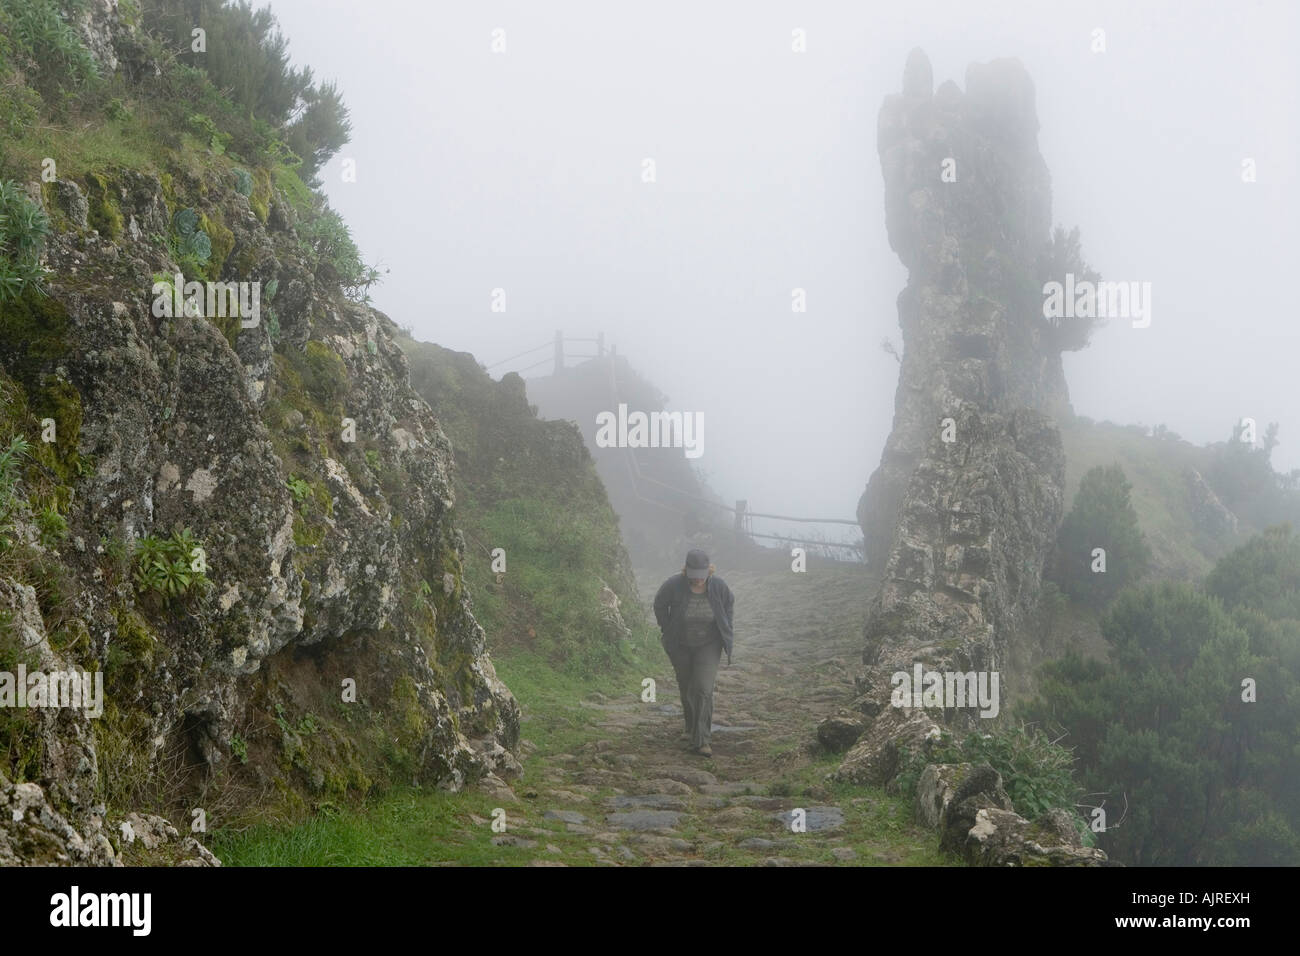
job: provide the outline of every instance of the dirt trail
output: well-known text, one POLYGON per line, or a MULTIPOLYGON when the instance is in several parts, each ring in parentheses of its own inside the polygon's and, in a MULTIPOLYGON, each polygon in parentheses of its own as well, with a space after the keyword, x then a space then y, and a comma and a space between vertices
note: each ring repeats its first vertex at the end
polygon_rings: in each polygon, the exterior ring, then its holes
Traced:
MULTIPOLYGON (((572 856, 570 839, 583 839, 592 862, 632 865, 933 863, 932 835, 913 826, 907 802, 875 792, 829 787, 822 778, 836 763, 814 745, 816 723, 851 698, 853 663, 860 652, 862 626, 872 584, 860 566, 827 566, 799 574, 788 572, 734 572, 723 575, 736 594, 734 663, 722 662, 716 684, 712 759, 694 755, 678 739, 683 730, 678 690, 665 654, 660 673, 646 674, 657 682, 657 701, 644 704, 634 692, 616 702, 595 694, 580 705, 595 713, 598 733, 573 754, 536 754, 545 767, 535 791, 522 793, 528 823, 494 839, 504 845, 527 847, 535 865, 572 856), (806 812, 806 832, 792 832, 789 813, 797 807, 806 812)), ((648 603, 663 578, 640 575, 638 584, 648 603)))

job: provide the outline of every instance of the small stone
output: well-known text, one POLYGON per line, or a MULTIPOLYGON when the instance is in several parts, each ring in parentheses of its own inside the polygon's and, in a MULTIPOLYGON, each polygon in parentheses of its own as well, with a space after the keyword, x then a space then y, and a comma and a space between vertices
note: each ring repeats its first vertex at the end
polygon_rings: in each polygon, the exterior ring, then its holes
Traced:
POLYGON ((670 768, 664 771, 665 777, 693 786, 714 785, 718 783, 717 778, 712 773, 694 768, 670 768))
POLYGON ((584 815, 575 811, 563 810, 556 810, 552 809, 546 811, 543 815, 543 819, 550 820, 557 820, 569 824, 582 824, 587 821, 584 815))
MULTIPOLYGON (((814 832, 833 829, 843 825, 844 821, 843 813, 839 808, 819 806, 806 808, 804 821, 807 832, 814 832)), ((794 817, 792 810, 776 814, 775 818, 788 830, 794 817)))
POLYGON ((498 846, 511 846, 526 849, 533 848, 538 845, 535 841, 509 834, 502 834, 491 837, 492 844, 498 846))
POLYGON ((678 812, 663 810, 637 810, 630 812, 609 814, 606 819, 608 825, 617 829, 642 830, 667 830, 676 826, 681 816, 678 812))
MULTIPOLYGON (((645 793, 658 794, 690 795, 694 792, 691 786, 685 783, 667 778, 658 778, 644 782, 643 789, 645 793)), ((702 787, 701 792, 707 789, 702 787)))
POLYGON ((605 801, 605 805, 611 809, 640 809, 683 810, 687 808, 686 800, 680 796, 664 794, 651 794, 647 795, 630 795, 609 797, 605 801))

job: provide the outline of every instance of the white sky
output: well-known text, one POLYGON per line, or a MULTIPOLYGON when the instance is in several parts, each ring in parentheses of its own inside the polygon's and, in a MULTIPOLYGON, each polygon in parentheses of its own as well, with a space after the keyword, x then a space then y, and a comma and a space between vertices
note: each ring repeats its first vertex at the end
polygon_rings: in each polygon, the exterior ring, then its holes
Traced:
POLYGON ((369 259, 391 269, 374 303, 421 337, 493 362, 565 333, 606 336, 681 409, 705 414, 703 467, 723 498, 747 497, 752 509, 850 518, 890 428, 897 366, 878 346, 885 335, 899 341, 895 300, 907 277, 886 239, 875 121, 884 95, 899 91, 907 51, 921 45, 933 62, 936 86, 950 77, 963 87, 968 62, 1019 56, 1036 83, 1041 147, 1053 178, 1055 222, 1080 226, 1084 256, 1105 278, 1152 282, 1152 327, 1111 322, 1086 351, 1067 356, 1067 375, 1076 412, 1123 423, 1164 424, 1197 443, 1226 438, 1240 416, 1282 424, 1275 466, 1300 468, 1300 336, 1289 283, 1297 267, 1298 5, 1290 2, 941 3, 787 2, 405 2, 401 0, 271 0, 297 62, 340 82, 354 122, 353 142, 324 170, 326 189, 369 259), (793 287, 807 289, 809 314, 790 313, 793 287), (1241 183, 1242 158, 1256 160, 1259 182, 1241 183), (807 30, 808 52, 791 53, 791 30, 807 30), (490 312, 490 292, 506 289, 508 312, 490 312), (358 182, 340 182, 341 159, 357 162, 358 182), (656 161, 657 183, 640 182, 645 157, 656 161), (1106 30, 1106 53, 1089 52, 1096 27, 1106 30), (507 53, 490 52, 495 28, 505 29, 507 53))

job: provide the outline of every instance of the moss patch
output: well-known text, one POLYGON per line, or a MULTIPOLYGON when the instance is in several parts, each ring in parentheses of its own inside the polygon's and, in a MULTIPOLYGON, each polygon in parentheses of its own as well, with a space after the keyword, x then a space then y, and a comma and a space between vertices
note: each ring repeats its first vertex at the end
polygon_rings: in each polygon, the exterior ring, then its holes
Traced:
POLYGON ((115 241, 123 234, 125 224, 119 203, 113 193, 111 180, 100 172, 89 172, 84 179, 89 203, 88 222, 91 228, 96 229, 102 237, 115 241))

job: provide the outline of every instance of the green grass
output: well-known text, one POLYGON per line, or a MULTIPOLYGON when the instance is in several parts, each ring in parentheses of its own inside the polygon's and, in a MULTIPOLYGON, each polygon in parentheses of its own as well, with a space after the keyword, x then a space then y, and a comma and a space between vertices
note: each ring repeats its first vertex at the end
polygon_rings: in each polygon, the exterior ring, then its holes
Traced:
MULTIPOLYGON (((237 833, 214 831, 213 850, 229 866, 410 865, 509 865, 540 855, 572 864, 590 864, 595 860, 586 848, 590 840, 564 831, 562 824, 546 823, 557 828, 551 841, 567 849, 559 856, 545 851, 543 843, 532 849, 492 845, 490 826, 471 824, 470 813, 487 820, 498 802, 476 789, 458 793, 402 789, 357 806, 341 808, 290 826, 261 825, 237 833)), ((600 736, 595 713, 577 703, 595 691, 614 696, 639 686, 639 676, 648 666, 631 657, 623 667, 592 682, 555 670, 536 654, 521 652, 494 662, 499 677, 509 686, 523 707, 521 736, 538 746, 534 757, 526 761, 524 777, 512 783, 517 794, 533 793, 549 756, 570 751, 600 736)), ((550 806, 530 807, 538 818, 550 806)), ((513 804, 505 808, 510 822, 513 804)))
POLYGON ((1131 499, 1154 554, 1153 573, 1158 577, 1201 577, 1210 570, 1217 556, 1216 545, 1196 529, 1195 519, 1187 506, 1188 494, 1184 473, 1187 466, 1197 467, 1204 475, 1206 464, 1203 450, 1180 440, 1151 438, 1139 429, 1104 423, 1072 422, 1061 427, 1066 456, 1066 503, 1073 502, 1083 476, 1091 468, 1119 463, 1132 486, 1131 499))
POLYGON ((491 829, 483 826, 466 835, 469 812, 487 818, 491 813, 493 801, 483 794, 450 794, 404 791, 393 794, 361 810, 320 816, 289 828, 258 826, 233 837, 217 834, 211 847, 227 866, 412 866, 454 862, 464 865, 491 865, 502 861, 503 851, 513 849, 491 845, 491 829))
MULTIPOLYGON (((542 859, 582 867, 600 862, 590 849, 601 844, 593 836, 569 832, 561 822, 541 819, 546 809, 577 809, 598 829, 602 800, 612 792, 604 787, 582 804, 552 804, 540 794, 559 785, 542 782, 556 755, 575 752, 610 732, 599 723, 600 712, 578 704, 596 691, 614 699, 633 694, 648 663, 634 659, 623 668, 589 681, 555 669, 537 654, 520 651, 496 661, 499 676, 510 686, 523 706, 522 736, 537 747, 524 761, 525 773, 512 786, 521 801, 505 805, 507 834, 534 842, 533 846, 494 846, 489 821, 499 802, 484 792, 395 791, 359 806, 336 809, 289 827, 263 825, 239 832, 214 832, 212 848, 227 866, 433 865, 516 866, 542 859)), ((752 865, 777 854, 804 863, 839 863, 831 852, 834 847, 851 847, 857 854, 851 865, 951 866, 959 862, 938 850, 937 835, 915 824, 911 800, 879 789, 826 783, 824 777, 839 763, 836 755, 828 755, 785 775, 775 788, 796 806, 837 805, 845 812, 845 826, 832 833, 785 834, 772 818, 773 811, 756 810, 743 822, 726 825, 736 832, 720 835, 705 809, 683 817, 677 833, 696 847, 700 858, 717 865, 752 865), (751 835, 779 842, 780 848, 742 850, 736 845, 751 835)), ((636 844, 629 844, 639 863, 656 854, 636 844)))

